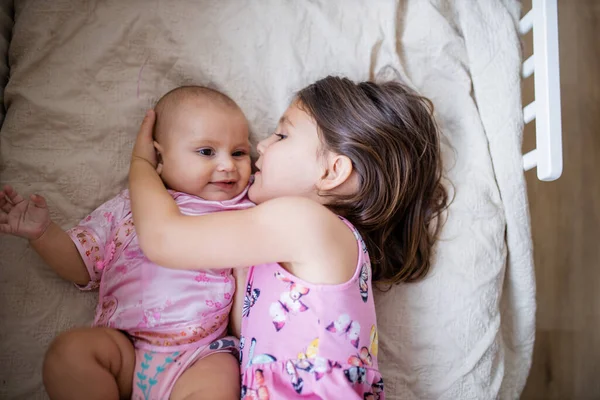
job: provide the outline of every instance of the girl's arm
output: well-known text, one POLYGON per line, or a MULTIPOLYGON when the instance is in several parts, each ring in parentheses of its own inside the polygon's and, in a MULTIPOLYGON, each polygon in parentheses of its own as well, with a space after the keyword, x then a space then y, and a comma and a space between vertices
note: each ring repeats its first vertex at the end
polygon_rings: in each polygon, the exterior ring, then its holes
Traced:
POLYGON ((273 199, 251 209, 213 213, 201 216, 183 216, 156 172, 156 156, 152 140, 152 130, 154 123, 154 113, 150 111, 143 122, 134 147, 129 177, 131 205, 139 243, 147 258, 160 265, 171 268, 186 269, 238 267, 274 262, 285 263, 290 272, 303 279, 323 283, 340 283, 351 276, 356 265, 358 251, 356 241, 352 233, 339 218, 321 205, 309 199, 288 197, 273 199), (339 263, 345 268, 335 268, 339 263))
POLYGON ((181 214, 173 198, 169 195, 151 163, 133 159, 130 171, 130 193, 133 216, 139 243, 146 257, 157 264, 168 268, 189 269, 241 267, 272 262, 302 263, 312 258, 310 254, 303 254, 300 250, 309 246, 315 239, 314 233, 307 232, 316 222, 310 224, 311 215, 327 210, 310 200, 299 198, 278 198, 249 209, 213 213, 200 216, 185 216, 181 214))

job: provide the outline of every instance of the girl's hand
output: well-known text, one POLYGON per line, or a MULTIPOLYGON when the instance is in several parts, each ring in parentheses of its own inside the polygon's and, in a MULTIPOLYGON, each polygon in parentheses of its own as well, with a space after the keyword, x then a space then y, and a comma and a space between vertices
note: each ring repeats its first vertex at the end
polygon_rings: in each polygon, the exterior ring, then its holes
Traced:
POLYGON ((41 237, 50 225, 51 221, 48 208, 45 200, 42 196, 36 195, 31 195, 30 199, 25 199, 10 186, 8 184, 0 193, 0 232, 25 238, 29 240, 35 240, 41 237))
POLYGON ((131 162, 138 160, 142 160, 148 162, 156 169, 157 167, 157 157, 153 137, 153 133, 155 122, 155 112, 152 110, 148 110, 139 130, 135 144, 133 149, 131 162))

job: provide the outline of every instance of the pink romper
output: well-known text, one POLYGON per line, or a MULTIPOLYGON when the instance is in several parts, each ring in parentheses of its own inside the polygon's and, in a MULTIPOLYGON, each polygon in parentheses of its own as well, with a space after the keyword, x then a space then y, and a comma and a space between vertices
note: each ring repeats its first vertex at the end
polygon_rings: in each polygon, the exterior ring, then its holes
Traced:
POLYGON ((248 274, 245 300, 243 306, 242 329, 240 343, 240 358, 242 378, 242 399, 361 399, 384 399, 383 379, 378 369, 377 355, 378 349, 377 325, 372 290, 370 261, 365 243, 352 225, 344 220, 357 237, 359 258, 354 276, 346 283, 339 285, 315 285, 304 282, 292 275, 276 263, 251 267, 248 274))
MULTIPOLYGON (((143 254, 139 246, 133 223, 128 191, 126 190, 99 207, 68 232, 82 256, 91 278, 90 282, 82 290, 99 289, 99 301, 93 325, 121 330, 129 336, 135 348, 136 364, 133 380, 133 399, 148 399, 167 400, 176 380, 194 362, 215 352, 236 350, 237 340, 232 337, 226 337, 228 320, 235 288, 235 283, 230 269, 179 270, 164 268, 149 261, 143 254)), ((247 189, 234 199, 220 202, 204 200, 188 194, 169 191, 184 215, 198 215, 226 210, 246 209, 254 205, 246 197, 247 189)))

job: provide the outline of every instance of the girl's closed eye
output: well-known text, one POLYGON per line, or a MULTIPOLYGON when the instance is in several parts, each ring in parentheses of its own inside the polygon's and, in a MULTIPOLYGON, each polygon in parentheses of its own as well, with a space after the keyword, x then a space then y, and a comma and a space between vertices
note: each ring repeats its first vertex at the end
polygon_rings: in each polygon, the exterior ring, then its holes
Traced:
POLYGON ((197 153, 203 156, 211 156, 215 155, 215 151, 211 148, 202 148, 197 150, 197 153))

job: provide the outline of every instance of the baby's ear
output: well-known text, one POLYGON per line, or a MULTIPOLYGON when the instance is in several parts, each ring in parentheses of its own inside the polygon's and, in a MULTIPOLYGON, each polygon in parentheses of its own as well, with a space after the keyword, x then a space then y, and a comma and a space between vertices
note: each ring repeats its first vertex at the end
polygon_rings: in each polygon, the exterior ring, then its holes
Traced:
POLYGON ((157 141, 153 141, 153 144, 157 154, 157 166, 156 171, 158 175, 162 175, 161 174, 163 168, 162 151, 162 147, 157 141))
POLYGON ((153 141, 153 144, 155 149, 157 153, 157 154, 161 154, 162 152, 162 147, 157 141, 153 141))

